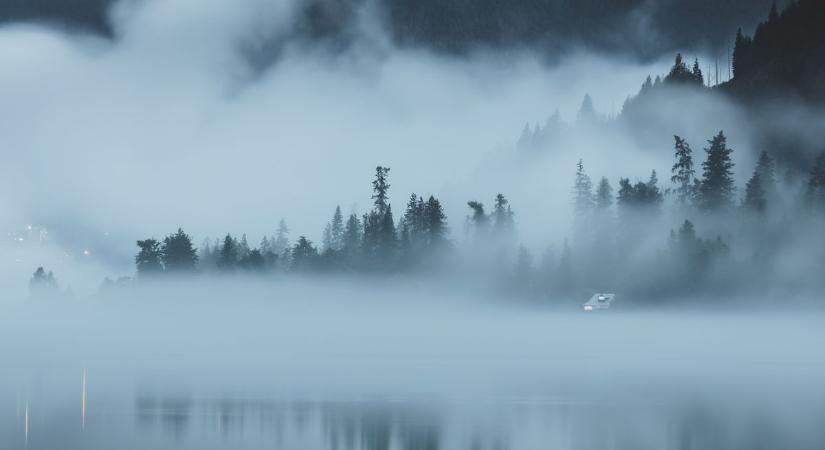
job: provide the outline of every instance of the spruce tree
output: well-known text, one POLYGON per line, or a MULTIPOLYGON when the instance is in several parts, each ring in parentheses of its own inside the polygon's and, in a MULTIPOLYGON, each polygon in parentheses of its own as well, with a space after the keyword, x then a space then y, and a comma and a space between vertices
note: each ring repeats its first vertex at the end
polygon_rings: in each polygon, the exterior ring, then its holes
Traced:
POLYGON ((703 176, 700 187, 700 198, 699 205, 702 210, 708 212, 722 212, 728 210, 732 207, 735 193, 735 188, 732 171, 734 164, 731 159, 732 149, 728 148, 724 134, 721 130, 713 139, 709 141, 710 146, 706 148, 707 158, 703 163, 703 176))

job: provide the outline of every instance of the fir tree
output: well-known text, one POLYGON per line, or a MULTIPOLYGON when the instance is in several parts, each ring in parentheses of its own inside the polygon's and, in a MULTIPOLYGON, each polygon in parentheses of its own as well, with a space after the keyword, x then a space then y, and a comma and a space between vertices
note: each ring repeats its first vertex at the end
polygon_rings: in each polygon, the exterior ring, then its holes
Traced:
POLYGON ((710 147, 705 149, 708 158, 703 163, 703 177, 700 187, 700 200, 699 205, 705 212, 719 212, 727 210, 732 206, 735 193, 735 189, 732 170, 734 165, 731 159, 732 149, 727 148, 726 138, 721 130, 713 139, 709 141, 710 147))

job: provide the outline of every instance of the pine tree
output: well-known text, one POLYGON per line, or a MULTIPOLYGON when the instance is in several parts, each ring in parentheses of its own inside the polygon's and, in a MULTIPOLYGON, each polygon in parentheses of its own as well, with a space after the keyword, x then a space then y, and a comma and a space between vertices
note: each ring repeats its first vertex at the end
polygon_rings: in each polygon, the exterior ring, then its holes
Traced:
POLYGON ((765 192, 768 203, 777 195, 777 184, 775 172, 775 161, 769 156, 767 152, 762 151, 756 166, 756 172, 759 174, 762 187, 765 192))
POLYGON ((331 224, 328 223, 325 227, 323 232, 322 237, 321 253, 323 253, 333 249, 332 236, 332 231, 331 224))
POLYGON ((761 182, 761 174, 756 170, 746 185, 745 199, 743 201, 743 207, 748 211, 758 213, 764 213, 767 204, 765 191, 761 182))
POLYGON ((751 71, 751 55, 753 43, 752 39, 743 35, 741 28, 739 28, 736 35, 733 53, 732 66, 734 78, 745 76, 751 71))
POLYGON ((34 298, 54 296, 59 293, 59 288, 56 279, 51 271, 46 272, 43 267, 38 267, 30 280, 29 285, 30 296, 34 298))
POLYGON ((668 75, 666 76, 664 81, 670 83, 689 83, 695 80, 694 74, 688 69, 682 58, 682 56, 679 52, 676 56, 675 61, 668 75))
POLYGON ((591 217, 594 207, 594 199, 592 189, 592 182, 590 178, 584 171, 583 161, 580 159, 577 164, 577 168, 575 176, 573 191, 573 202, 575 218, 574 219, 574 226, 577 232, 581 231, 587 224, 591 217))
POLYGON ((423 219, 425 238, 425 245, 432 251, 441 248, 446 244, 448 228, 447 227, 446 216, 443 211, 441 204, 434 196, 430 196, 423 208, 423 219))
POLYGON ((591 96, 587 93, 584 97, 581 105, 577 115, 577 123, 592 124, 596 123, 598 119, 598 116, 593 103, 591 96))
POLYGON ((468 219, 468 223, 472 231, 472 238, 478 242, 486 240, 489 229, 489 219, 485 212, 483 204, 477 201, 469 201, 467 204, 472 211, 472 215, 468 219))
POLYGON ((605 212, 612 206, 613 200, 612 193, 613 189, 606 177, 602 177, 599 183, 596 191, 595 206, 597 211, 601 212, 605 212))
POLYGON ((343 238, 343 249, 350 255, 354 254, 361 246, 361 242, 362 228, 361 223, 356 214, 351 214, 348 219, 344 229, 343 238))
POLYGON ((704 86, 704 78, 700 67, 698 61, 698 57, 694 63, 691 74, 694 82, 700 86, 704 86))
POLYGON ((336 206, 336 207, 331 223, 331 247, 333 250, 340 251, 343 247, 344 224, 340 206, 336 206))
POLYGON ((421 244, 423 238, 424 222, 424 205, 423 198, 417 196, 414 192, 409 198, 402 221, 407 237, 410 249, 417 249, 421 244))
POLYGON ((699 205, 705 212, 720 212, 730 209, 733 204, 735 189, 732 170, 734 165, 731 159, 732 149, 727 148, 726 139, 721 130, 713 139, 709 141, 710 147, 705 149, 708 158, 703 163, 703 177, 700 187, 700 200, 699 205))
POLYGON ((775 23, 779 18, 779 15, 777 6, 775 0, 772 4, 769 12, 768 21, 769 24, 775 23))
POLYGON ((648 91, 653 87, 653 83, 652 79, 650 75, 648 75, 643 84, 640 92, 644 92, 648 91))
POLYGON ((676 161, 672 168, 671 182, 675 185, 673 192, 675 192, 678 206, 683 209, 687 208, 694 197, 695 193, 694 191, 695 173, 692 156, 692 150, 687 142, 679 136, 674 135, 675 143, 675 157, 676 161))
POLYGON ((137 277, 142 278, 149 277, 161 273, 163 270, 161 259, 160 243, 154 239, 138 240, 137 245, 140 249, 139 253, 136 255, 135 260, 137 272, 137 277))
POLYGON ((168 236, 164 240, 161 249, 161 258, 166 271, 179 273, 195 271, 198 260, 198 256, 190 237, 179 228, 176 233, 168 236))
POLYGON ((388 206, 388 199, 389 201, 388 193, 390 185, 388 182, 388 174, 391 169, 387 167, 377 166, 374 181, 372 182, 373 188, 373 193, 372 198, 374 202, 375 209, 379 214, 383 214, 388 206))
POLYGON ((238 245, 235 239, 229 234, 227 234, 222 245, 218 262, 218 266, 221 270, 228 271, 234 270, 239 260, 238 245))
POLYGON ((273 245, 273 251, 278 254, 282 253, 289 248, 289 230, 286 223, 284 219, 281 219, 278 227, 276 236, 273 245))
POLYGON ((305 236, 300 236, 291 253, 292 257, 292 270, 299 271, 306 271, 314 269, 318 256, 317 250, 305 236))
POLYGON ((246 233, 243 233, 240 241, 236 242, 237 246, 238 260, 243 259, 247 257, 250 251, 250 246, 249 246, 246 233))
POLYGON ((514 221, 514 215, 511 209, 508 201, 503 194, 499 193, 495 197, 493 210, 491 214, 493 231, 494 235, 506 243, 514 239, 515 226, 514 221))

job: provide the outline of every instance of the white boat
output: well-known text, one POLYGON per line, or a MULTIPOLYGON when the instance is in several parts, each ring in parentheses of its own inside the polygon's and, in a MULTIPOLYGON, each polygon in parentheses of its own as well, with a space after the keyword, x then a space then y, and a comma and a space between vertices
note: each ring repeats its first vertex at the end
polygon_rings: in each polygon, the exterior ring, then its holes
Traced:
POLYGON ((587 312, 603 309, 608 309, 612 303, 615 299, 616 295, 612 293, 597 293, 592 296, 583 306, 583 310, 587 312))

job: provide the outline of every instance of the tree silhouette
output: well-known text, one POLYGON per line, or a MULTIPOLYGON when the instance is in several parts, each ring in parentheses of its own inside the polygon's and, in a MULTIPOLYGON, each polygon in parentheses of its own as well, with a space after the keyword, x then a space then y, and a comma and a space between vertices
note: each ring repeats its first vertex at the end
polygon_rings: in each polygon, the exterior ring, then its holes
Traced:
POLYGON ((422 214, 423 218, 425 245, 429 249, 431 254, 436 250, 441 248, 446 244, 448 229, 446 220, 446 216, 439 201, 434 196, 430 196, 424 205, 422 214))
POLYGON ((140 249, 135 258, 137 273, 138 278, 144 278, 159 274, 163 271, 162 256, 159 242, 154 239, 138 240, 137 245, 140 249))
POLYGON ((30 296, 34 298, 54 296, 59 293, 59 290, 56 279, 51 271, 46 272, 43 267, 38 267, 30 280, 29 285, 30 296))
POLYGON ((673 192, 675 192, 677 204, 683 210, 689 206, 695 195, 695 173, 692 155, 692 150, 687 142, 679 136, 674 135, 675 145, 675 157, 676 161, 672 168, 671 182, 675 185, 673 192))
POLYGON ((765 191, 762 185, 760 173, 756 170, 746 185, 745 197, 743 201, 743 206, 746 210, 751 212, 762 213, 765 211, 767 203, 765 191))
POLYGON ((223 244, 220 251, 220 255, 218 261, 218 267, 222 270, 227 271, 231 271, 235 269, 238 263, 239 257, 238 245, 235 239, 229 234, 227 234, 224 239, 223 244))
POLYGON ((724 134, 721 130, 712 140, 708 141, 710 146, 705 149, 708 158, 702 163, 703 171, 703 177, 699 191, 700 196, 699 205, 702 210, 709 212, 719 212, 727 210, 733 205, 735 190, 732 170, 734 165, 731 159, 732 149, 728 148, 724 134))
POLYGON ((317 250, 305 236, 300 236, 291 253, 292 255, 292 265, 291 267, 293 271, 309 271, 315 268, 317 262, 318 254, 317 250))
POLYGON ((177 232, 164 238, 161 248, 161 258, 166 271, 179 273, 186 272, 191 272, 195 270, 198 262, 198 256, 190 237, 179 228, 177 232))

